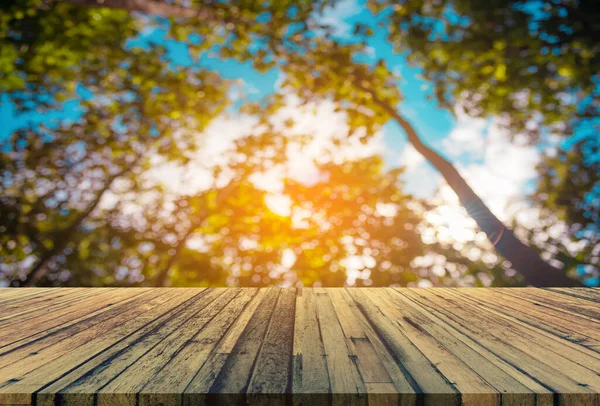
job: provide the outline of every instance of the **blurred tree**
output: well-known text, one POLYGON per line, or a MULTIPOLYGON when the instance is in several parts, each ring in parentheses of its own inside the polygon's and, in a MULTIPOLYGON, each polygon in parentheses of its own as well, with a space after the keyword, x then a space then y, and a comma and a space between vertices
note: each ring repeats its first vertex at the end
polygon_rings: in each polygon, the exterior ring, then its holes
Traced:
POLYGON ((3 140, 0 155, 2 174, 0 178, 0 200, 7 227, 4 238, 31 241, 30 249, 38 258, 29 270, 20 270, 14 283, 33 284, 45 274, 47 263, 62 251, 118 180, 128 183, 132 189, 139 187, 138 176, 151 167, 149 158, 157 154, 172 162, 185 162, 194 148, 194 134, 201 133, 214 117, 220 114, 229 103, 227 82, 214 73, 206 70, 172 70, 160 63, 162 53, 155 51, 132 59, 131 65, 121 67, 102 82, 105 92, 102 99, 97 98, 81 101, 85 114, 76 123, 64 123, 56 129, 45 126, 20 130, 7 140, 3 140), (207 96, 203 99, 198 98, 196 86, 199 82, 207 96), (181 86, 187 82, 191 86, 181 86))
MULTIPOLYGON (((197 61, 202 54, 209 50, 226 57, 251 62, 257 70, 264 71, 274 66, 272 55, 269 51, 286 38, 308 31, 306 22, 314 11, 324 7, 325 1, 286 1, 206 2, 201 1, 173 2, 141 0, 96 1, 92 0, 54 1, 36 0, 7 0, 0 5, 0 88, 19 109, 38 109, 52 107, 76 96, 76 90, 82 87, 97 94, 104 94, 104 83, 143 54, 154 52, 154 44, 145 34, 150 27, 166 29, 166 40, 185 41, 191 56, 197 61)), ((149 87, 158 86, 152 81, 151 72, 141 70, 135 84, 143 83, 149 87)), ((164 66, 173 67, 162 52, 157 69, 164 66)), ((201 99, 205 96, 200 92, 197 97, 201 99)), ((146 67, 152 70, 154 64, 146 67)))
MULTIPOLYGON (((577 284, 563 272, 545 263, 493 215, 449 161, 423 143, 410 123, 395 110, 401 100, 396 78, 382 61, 373 66, 356 63, 356 56, 366 49, 360 37, 372 35, 370 28, 357 24, 357 41, 343 45, 312 17, 330 1, 212 2, 104 1, 101 6, 93 0, 50 2, 39 0, 11 0, 0 5, 0 89, 21 111, 55 108, 68 99, 79 97, 87 110, 78 125, 101 141, 80 141, 74 134, 52 128, 22 130, 2 146, 2 206, 6 211, 6 247, 24 268, 14 271, 15 283, 32 284, 44 277, 51 262, 63 258, 77 234, 85 230, 87 221, 120 179, 140 189, 137 179, 149 166, 149 157, 160 154, 168 160, 181 161, 192 148, 183 131, 199 132, 228 105, 227 82, 208 70, 174 66, 166 56, 165 49, 144 37, 144 26, 164 27, 168 38, 185 41, 196 61, 202 52, 216 49, 222 57, 234 57, 264 71, 278 64, 287 75, 284 87, 295 89, 306 102, 320 98, 333 99, 347 114, 350 128, 364 141, 391 118, 404 129, 412 145, 438 169, 496 248, 529 283, 540 286, 577 284), (35 164, 46 155, 49 161, 61 162, 56 169, 35 164), (104 142, 120 137, 137 141, 125 146, 104 142), (77 173, 69 185, 61 180, 69 172, 77 173), (81 162, 70 164, 69 159, 81 150, 81 162), (66 147, 56 153, 54 144, 66 147)), ((400 51, 411 49, 410 59, 419 64, 436 87, 437 99, 445 106, 461 105, 474 116, 499 115, 510 130, 539 134, 546 130, 568 134, 579 118, 594 116, 598 108, 593 79, 597 74, 597 27, 589 2, 513 2, 507 8, 491 3, 479 8, 466 1, 419 1, 399 4, 374 0, 367 3, 388 25, 389 39, 400 51)), ((156 260, 151 274, 162 285, 196 230, 204 226, 204 220, 176 227, 169 261, 156 260)), ((200 207, 228 200, 230 192, 197 197, 200 207)), ((117 238, 116 248, 125 252, 119 241, 127 240, 127 233, 117 238)), ((198 208, 196 216, 202 219, 211 214, 198 208)), ((120 229, 107 224, 106 232, 122 233, 120 229)))
MULTIPOLYGON (((227 275, 226 283, 244 286, 261 286, 275 284, 286 286, 340 286, 346 284, 357 286, 415 285, 425 281, 437 286, 486 285, 493 283, 499 286, 523 283, 518 279, 507 278, 496 257, 490 262, 478 258, 470 259, 450 245, 437 244, 427 245, 422 242, 422 227, 432 228, 424 221, 423 214, 426 209, 422 203, 402 191, 401 169, 386 170, 382 156, 373 155, 357 159, 342 159, 339 155, 351 140, 345 134, 334 138, 330 149, 323 150, 324 155, 315 163, 317 172, 308 183, 287 176, 280 197, 289 203, 286 215, 276 215, 264 200, 268 195, 247 186, 242 196, 225 199, 218 211, 206 218, 209 224, 221 219, 211 234, 206 227, 196 229, 189 239, 200 238, 202 248, 200 253, 196 244, 182 247, 181 256, 172 265, 178 271, 172 273, 171 284, 187 286, 205 282, 205 272, 198 270, 197 263, 210 268, 209 275, 217 275, 216 269, 221 269, 221 275, 227 275), (435 261, 426 261, 432 255, 437 256, 435 261)), ((254 153, 246 137, 237 142, 236 153, 258 161, 238 167, 239 173, 261 173, 266 161, 278 172, 286 173, 286 159, 272 162, 267 146, 272 144, 280 153, 287 142, 307 142, 311 137, 302 137, 298 140, 272 130, 262 134, 260 145, 254 153)), ((257 103, 246 106, 245 111, 254 111, 265 119, 259 127, 269 126, 269 119, 277 115, 277 109, 282 107, 280 96, 275 96, 270 104, 257 103)), ((284 126, 293 125, 284 119, 284 126)))
MULTIPOLYGON (((522 0, 479 2, 468 0, 427 0, 403 1, 392 4, 384 0, 373 0, 366 3, 381 19, 381 25, 387 27, 387 37, 396 52, 404 53, 408 61, 422 69, 424 78, 434 84, 435 97, 441 105, 453 110, 458 106, 474 117, 495 116, 510 136, 525 135, 530 142, 537 142, 549 135, 566 137, 588 132, 590 127, 598 124, 600 105, 600 10, 595 0, 536 1, 522 0)), ((598 229, 581 231, 582 224, 597 216, 597 187, 598 167, 582 164, 587 157, 580 151, 568 155, 569 165, 548 158, 540 170, 542 183, 534 200, 544 200, 540 214, 566 222, 571 239, 578 240, 584 233, 593 239, 597 237, 598 229), (568 188, 565 173, 571 173, 578 180, 568 188), (559 195, 548 188, 551 184, 558 187, 559 195), (569 205, 556 204, 570 199, 569 205), (561 211, 556 218, 553 210, 561 211)), ((529 264, 552 274, 550 269, 533 260, 529 264)), ((574 276, 571 266, 565 265, 563 270, 574 276)), ((577 260, 563 256, 562 264, 577 260)), ((597 128, 588 135, 597 138, 597 128)), ((510 249, 525 256, 526 251, 510 249)), ((498 251, 506 256, 500 246, 498 251)), ((401 126, 410 132, 406 124, 401 126)))
POLYGON ((402 169, 385 170, 381 156, 370 156, 365 158, 344 161, 341 165, 329 160, 318 165, 319 172, 314 182, 308 183, 287 178, 282 195, 289 199, 289 215, 275 214, 264 199, 269 195, 244 183, 238 185, 239 196, 229 183, 223 190, 229 189, 228 196, 216 212, 205 217, 204 225, 185 236, 191 244, 179 244, 179 257, 170 263, 174 271, 170 275, 170 284, 178 286, 221 284, 244 286, 267 286, 275 284, 283 286, 414 286, 424 281, 434 286, 453 286, 522 285, 521 280, 506 277, 504 268, 494 261, 487 263, 479 258, 471 260, 450 245, 438 244, 425 245, 421 240, 422 227, 430 227, 422 217, 424 207, 415 198, 402 192, 400 176, 402 169))
POLYGON ((550 210, 562 220, 575 227, 577 231, 590 230, 600 232, 600 165, 600 140, 592 135, 565 147, 559 148, 552 154, 546 153, 538 166, 539 179, 536 192, 530 196, 535 205, 545 207, 550 210))
MULTIPOLYGON (((493 279, 483 270, 488 266, 478 261, 472 261, 448 246, 436 245, 427 246, 421 242, 422 209, 418 201, 402 192, 400 179, 401 169, 385 170, 382 157, 376 156, 340 162, 334 158, 348 138, 342 136, 335 142, 329 158, 319 164, 315 182, 309 184, 287 179, 282 193, 289 201, 289 215, 276 214, 267 202, 268 193, 253 185, 249 176, 263 172, 284 170, 290 143, 303 144, 309 137, 285 135, 276 130, 266 121, 260 121, 251 133, 236 140, 223 156, 224 162, 213 169, 214 185, 198 193, 176 195, 171 198, 156 184, 147 184, 139 173, 131 172, 131 179, 125 176, 113 185, 106 199, 97 206, 60 246, 61 250, 46 262, 46 271, 36 283, 46 286, 120 286, 143 285, 165 286, 224 285, 260 286, 276 284, 287 286, 305 285, 340 286, 346 284, 361 286, 412 285, 425 281, 438 286, 505 284, 501 276, 493 279), (418 260, 436 255, 435 261, 418 260)), ((35 244, 15 244, 7 253, 14 257, 3 265, 4 269, 12 263, 18 268, 24 259, 39 256, 35 244)), ((3 236, 13 242, 26 233, 16 228, 3 236)), ((42 212, 56 216, 52 221, 64 221, 52 206, 42 212)), ((45 238, 38 223, 30 234, 45 238)), ((27 217, 20 211, 20 220, 27 217)))
MULTIPOLYGON (((174 162, 173 156, 161 154, 159 137, 150 137, 146 144, 135 146, 133 142, 124 142, 132 135, 125 131, 118 134, 125 146, 137 149, 150 158, 142 161, 139 154, 123 151, 124 169, 106 178, 104 171, 111 171, 109 167, 99 170, 93 166, 97 159, 98 168, 104 163, 91 141, 81 148, 81 167, 60 175, 36 166, 33 171, 24 164, 39 163, 30 156, 36 153, 44 159, 40 162, 62 167, 64 162, 74 158, 72 150, 58 148, 57 144, 48 146, 40 142, 49 156, 42 156, 39 150, 31 151, 29 142, 20 142, 14 137, 14 145, 21 145, 26 152, 12 148, 3 161, 7 166, 2 184, 3 228, 1 251, 5 260, 2 271, 16 284, 21 284, 19 274, 26 274, 25 283, 89 285, 106 285, 138 283, 149 280, 160 286, 165 284, 172 266, 177 263, 181 252, 191 234, 199 233, 229 241, 234 238, 232 245, 244 235, 244 229, 262 213, 268 211, 264 203, 264 192, 253 187, 246 178, 251 174, 284 158, 287 138, 265 134, 245 137, 236 143, 229 162, 213 169, 215 181, 221 181, 219 173, 225 171, 228 179, 224 187, 215 186, 197 194, 172 195, 166 192, 158 180, 150 180, 145 175, 155 157, 164 157, 163 165, 174 162), (36 171, 48 177, 37 176, 36 171), (27 196, 34 202, 30 205, 27 196), (22 159, 16 159, 19 152, 22 159)), ((182 137, 175 136, 169 141, 182 143, 182 137)), ((107 163, 115 167, 120 162, 113 159, 107 163)), ((167 146, 169 152, 175 152, 177 146, 167 146)), ((98 134, 91 129, 85 133, 90 136, 98 134)), ((112 155, 115 148, 102 148, 112 155)), ((64 130, 77 130, 76 125, 64 130)), ((184 148, 187 153, 194 151, 184 148)))
POLYGON ((423 253, 423 245, 416 230, 420 217, 408 208, 407 204, 413 199, 400 190, 400 168, 385 172, 382 157, 374 156, 355 161, 348 161, 338 164, 333 161, 319 165, 319 180, 310 186, 289 180, 284 191, 292 200, 292 214, 301 231, 293 245, 292 251, 297 258, 294 267, 297 277, 306 284, 317 277, 324 286, 340 286, 347 278, 356 279, 358 284, 384 286, 395 284, 405 285, 417 279, 410 269, 410 263, 414 257, 423 253), (348 269, 348 276, 343 270, 348 269))
POLYGON ((513 135, 527 133, 533 142, 545 131, 570 136, 583 118, 597 117, 600 104, 598 83, 600 71, 600 11, 596 0, 495 0, 483 2, 468 0, 414 0, 391 3, 385 0, 370 0, 367 5, 383 18, 382 23, 388 27, 388 39, 397 52, 406 52, 407 60, 422 68, 424 77, 435 85, 435 94, 439 103, 453 110, 458 103, 471 115, 478 117, 497 116, 513 135))
POLYGON ((422 237, 424 228, 432 228, 424 218, 427 205, 402 191, 401 168, 386 170, 381 156, 377 155, 338 164, 332 161, 319 165, 319 181, 309 185, 291 181, 287 185, 285 191, 292 199, 292 215, 303 232, 291 248, 295 255, 294 274, 304 285, 309 285, 316 280, 323 286, 339 286, 345 282, 357 286, 414 286, 425 281, 431 286, 485 285, 484 279, 499 286, 506 284, 501 275, 504 270, 495 263, 489 266, 478 258, 471 260, 451 246, 439 243, 425 244, 422 237), (490 277, 484 270, 494 269, 494 276, 490 277))
MULTIPOLYGON (((290 142, 299 137, 287 137, 275 131, 266 120, 260 129, 235 141, 225 164, 216 166, 213 170, 214 182, 219 182, 220 175, 224 173, 227 178, 224 186, 219 187, 215 186, 197 195, 193 195, 179 202, 181 209, 176 212, 175 216, 183 216, 188 226, 177 236, 175 246, 163 268, 159 270, 153 278, 155 286, 164 286, 168 281, 171 268, 176 267, 178 276, 186 272, 178 262, 183 250, 190 254, 186 247, 189 239, 199 235, 211 240, 211 251, 218 250, 213 257, 221 259, 225 255, 238 261, 244 257, 244 244, 277 247, 286 236, 282 233, 283 220, 271 212, 265 202, 266 192, 255 187, 250 180, 251 175, 267 171, 283 164, 287 156, 287 149, 290 142)), ((259 264, 264 258, 254 258, 259 264)))
POLYGON ((7 226, 2 249, 22 260, 13 283, 32 285, 45 275, 49 263, 64 251, 117 181, 124 180, 137 187, 136 179, 149 168, 149 158, 158 154, 170 161, 184 161, 193 151, 192 136, 200 132, 230 104, 228 93, 230 83, 206 68, 173 66, 165 48, 145 38, 143 30, 150 24, 168 29, 168 38, 189 41, 190 52, 198 59, 200 52, 215 48, 224 56, 234 56, 241 61, 251 61, 260 71, 272 65, 266 50, 271 43, 302 29, 301 23, 319 2, 248 2, 244 7, 222 3, 207 6, 200 2, 192 4, 187 24, 175 24, 174 10, 183 10, 183 6, 171 3, 132 1, 106 2, 115 8, 99 7, 96 1, 50 2, 39 0, 11 0, 0 5, 0 90, 19 112, 57 110, 68 100, 77 99, 84 112, 75 125, 63 122, 58 129, 51 126, 19 130, 11 139, 2 141, 2 207, 7 226), (165 16, 165 8, 169 9, 169 20, 144 18, 130 11, 148 12, 165 16))
POLYGON ((304 53, 288 53, 282 67, 287 76, 282 85, 295 89, 303 100, 307 102, 322 98, 334 101, 339 109, 347 113, 349 126, 357 132, 365 141, 392 118, 405 132, 409 141, 443 176, 469 214, 488 237, 499 253, 511 263, 513 268, 525 278, 526 283, 537 286, 578 286, 580 282, 542 260, 536 251, 531 249, 515 236, 512 230, 505 226, 490 210, 450 162, 423 142, 415 129, 396 109, 402 98, 397 83, 398 79, 382 60, 373 66, 356 61, 356 56, 364 50, 364 44, 342 44, 326 39, 312 39, 302 42, 304 53))
POLYGON ((530 228, 520 227, 520 232, 549 259, 562 263, 565 268, 573 270, 591 285, 598 285, 600 274, 600 143, 597 137, 586 137, 565 148, 559 148, 552 154, 545 154, 538 167, 539 180, 536 191, 530 195, 529 199, 539 219, 535 227, 530 228))

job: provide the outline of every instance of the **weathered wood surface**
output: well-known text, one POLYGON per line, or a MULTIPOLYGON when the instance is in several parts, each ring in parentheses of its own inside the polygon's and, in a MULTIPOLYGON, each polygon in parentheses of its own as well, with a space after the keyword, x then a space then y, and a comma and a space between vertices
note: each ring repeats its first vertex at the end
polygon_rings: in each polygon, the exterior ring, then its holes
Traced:
POLYGON ((280 404, 300 405, 331 404, 471 405, 475 406, 498 405, 600 405, 600 289, 338 289, 145 289, 34 289, 0 289, 0 405, 131 405, 280 404))

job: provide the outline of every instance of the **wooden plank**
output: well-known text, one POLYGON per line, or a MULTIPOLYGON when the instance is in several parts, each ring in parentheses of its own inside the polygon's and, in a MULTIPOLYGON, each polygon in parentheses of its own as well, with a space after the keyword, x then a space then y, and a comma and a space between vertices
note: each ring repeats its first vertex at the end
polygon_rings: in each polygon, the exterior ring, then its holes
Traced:
POLYGON ((343 289, 330 288, 326 290, 330 297, 340 320, 344 317, 346 324, 354 326, 352 330, 345 329, 345 334, 352 334, 352 337, 346 337, 351 341, 356 363, 360 374, 365 384, 367 393, 377 393, 378 397, 368 396, 368 401, 377 401, 385 404, 399 402, 404 405, 415 405, 417 401, 417 393, 409 380, 390 355, 385 345, 373 330, 368 321, 360 311, 347 291, 343 289), (390 388, 389 384, 396 389, 384 393, 380 392, 385 388, 390 388), (386 396, 386 394, 393 394, 395 396, 386 396))
MULTIPOLYGON (((39 306, 31 307, 24 305, 21 306, 21 310, 15 314, 7 315, 2 314, 0 318, 0 331, 13 330, 17 326, 25 324, 33 325, 38 331, 43 331, 44 327, 39 327, 34 319, 40 317, 48 319, 51 314, 53 319, 55 314, 61 310, 73 311, 75 303, 84 301, 97 295, 93 289, 89 290, 83 290, 67 297, 63 297, 51 304, 44 306, 39 306)), ((117 292, 112 290, 107 290, 108 293, 117 292)))
POLYGON ((247 305, 242 314, 235 322, 233 326, 227 332, 223 339, 219 344, 216 350, 217 353, 224 354, 231 354, 238 340, 248 324, 254 313, 263 299, 268 289, 264 288, 263 289, 259 289, 252 299, 251 303, 247 305))
POLYGON ((21 301, 26 301, 33 297, 40 297, 44 295, 52 293, 56 289, 46 288, 0 288, 0 292, 2 292, 2 296, 0 296, 0 304, 3 305, 10 303, 21 301))
POLYGON ((73 405, 187 406, 221 404, 289 404, 300 405, 340 404, 424 405, 565 406, 600 405, 600 314, 599 289, 394 289, 388 288, 328 289, 144 289, 48 289, 0 291, 0 316, 0 404, 34 404, 38 406, 73 405))
MULTIPOLYGON (((352 298, 346 290, 339 290, 341 298, 352 310, 356 321, 360 326, 366 337, 369 341, 371 347, 377 355, 378 361, 382 363, 395 387, 397 392, 401 394, 398 399, 402 405, 412 405, 417 403, 418 399, 417 394, 418 386, 412 377, 407 377, 406 372, 400 368, 388 349, 387 344, 382 341, 373 328, 366 317, 360 310, 352 298)), ((359 369, 362 375, 362 370, 373 362, 359 362, 359 369)), ((370 385, 371 388, 378 391, 385 387, 389 388, 389 385, 370 385)), ((357 358, 363 357, 361 348, 355 344, 355 348, 357 348, 357 358)), ((375 382, 367 382, 367 391, 369 394, 369 383, 377 383, 375 382)), ((369 357, 374 356, 370 353, 369 357)))
POLYGON ((436 337, 423 328, 417 320, 418 315, 416 311, 410 312, 410 308, 404 305, 404 302, 399 301, 397 295, 391 296, 388 290, 383 288, 369 291, 369 297, 385 316, 394 321, 395 327, 402 332, 423 355, 436 367, 437 371, 461 393, 461 404, 468 406, 484 405, 495 406, 500 406, 500 393, 462 360, 450 351, 438 341, 436 337))
POLYGON ((298 405, 318 403, 327 403, 328 399, 318 394, 325 394, 330 392, 329 378, 327 369, 325 349, 321 338, 315 292, 311 289, 299 289, 296 298, 296 307, 294 331, 292 389, 294 393, 294 404, 298 405), (315 396, 307 396, 311 394, 315 396))
POLYGON ((317 312, 318 319, 326 356, 326 361, 330 383, 331 391, 333 395, 334 404, 361 404, 365 403, 365 396, 366 390, 364 382, 361 377, 356 364, 353 359, 353 352, 348 345, 342 326, 335 311, 331 298, 324 289, 315 289, 316 294, 317 312))
POLYGON ((48 288, 37 288, 33 287, 29 288, 4 287, 0 287, 0 301, 11 298, 18 297, 25 297, 28 295, 51 290, 48 288))
MULTIPOLYGON (((445 298, 439 289, 431 290, 418 290, 408 289, 401 292, 406 295, 410 295, 425 308, 465 335, 508 363, 516 366, 547 388, 562 394, 581 394, 577 400, 589 403, 595 401, 594 389, 584 381, 574 380, 570 377, 587 378, 596 381, 591 370, 575 366, 576 372, 571 369, 573 365, 566 366, 569 360, 548 351, 538 351, 542 344, 527 339, 523 340, 519 332, 512 331, 506 336, 503 331, 507 324, 498 325, 493 317, 491 318, 480 309, 474 309, 462 302, 445 298), (584 376, 580 377, 577 372, 584 371, 584 376)), ((568 399, 561 395, 563 401, 568 399)))
POLYGON ((172 291, 165 295, 156 293, 154 298, 150 298, 129 309, 121 308, 124 312, 118 317, 114 317, 114 323, 100 323, 98 329, 94 329, 92 339, 78 342, 76 334, 65 346, 62 342, 39 353, 45 356, 47 363, 30 365, 18 365, 29 372, 22 374, 17 374, 18 370, 13 371, 12 378, 5 382, 0 390, 0 393, 15 395, 26 395, 30 399, 32 393, 52 386, 57 381, 71 375, 72 371, 76 370, 115 344, 122 340, 126 341, 129 336, 166 313, 174 307, 185 302, 200 292, 198 290, 193 289, 177 294, 172 291), (59 357, 54 350, 61 348, 59 357))
POLYGON ((537 306, 531 306, 531 302, 514 297, 507 301, 505 296, 500 294, 496 291, 477 289, 454 290, 453 293, 472 301, 478 305, 502 313, 507 316, 514 318, 533 327, 538 328, 575 344, 584 346, 597 352, 600 350, 600 321, 580 317, 550 308, 541 308, 537 306))
POLYGON ((535 303, 544 305, 551 308, 562 310, 571 314, 583 316, 583 315, 596 320, 600 319, 600 307, 596 303, 547 290, 534 288, 521 288, 517 289, 504 289, 499 291, 508 296, 521 298, 535 303))
POLYGON ((249 404, 282 404, 289 403, 291 386, 293 336, 294 318, 296 297, 294 289, 285 289, 280 294, 256 360, 246 392, 249 404))
MULTIPOLYGON (((421 302, 424 298, 419 295, 417 291, 410 289, 396 289, 397 293, 408 300, 411 306, 419 310, 421 315, 431 321, 431 326, 439 326, 430 331, 437 333, 437 328, 442 328, 448 331, 451 336, 447 337, 443 334, 435 337, 441 340, 448 340, 446 347, 450 348, 454 351, 465 351, 463 360, 472 361, 477 367, 478 371, 480 367, 487 368, 486 361, 490 363, 514 379, 520 384, 527 388, 518 394, 525 394, 525 396, 517 396, 526 398, 529 392, 535 392, 536 405, 552 406, 554 403, 552 391, 542 385, 532 376, 521 370, 519 366, 506 361, 497 354, 490 350, 471 338, 462 328, 457 328, 458 325, 450 322, 441 315, 433 311, 421 302), (477 355, 470 353, 469 349, 473 350, 477 355), (458 341, 452 341, 453 336, 458 341), (468 348, 463 348, 464 344, 468 348)), ((503 403, 508 393, 503 391, 503 384, 496 387, 503 392, 503 403)), ((482 371, 481 374, 487 379, 490 373, 482 371)), ((493 378, 489 381, 494 384, 498 385, 493 378)), ((429 325, 424 323, 423 327, 428 329, 429 325)), ((512 385, 515 383, 508 380, 508 384, 512 385)), ((492 377, 498 372, 492 371, 492 377)))
POLYGON ((202 307, 193 305, 195 313, 183 324, 182 328, 175 330, 124 370, 104 387, 98 395, 97 406, 122 405, 130 405, 135 406, 137 402, 137 395, 154 376, 167 365, 194 335, 204 327, 212 319, 239 293, 239 289, 216 289, 219 295, 202 307))
POLYGON ((201 288, 199 289, 159 289, 166 293, 154 298, 158 305, 134 320, 135 325, 130 326, 129 334, 107 345, 99 352, 78 365, 39 390, 36 397, 37 405, 54 405, 55 401, 63 405, 74 404, 81 405, 94 404, 95 394, 123 371, 167 336, 181 327, 183 323, 195 314, 198 309, 193 305, 208 303, 221 293, 201 288))
POLYGON ((82 302, 78 302, 76 308, 70 307, 29 319, 25 322, 7 329, 0 338, 0 355, 19 348, 24 348, 34 344, 38 346, 45 344, 51 344, 82 331, 103 320, 99 315, 104 312, 109 311, 106 316, 116 314, 110 309, 117 305, 126 303, 141 295, 150 293, 152 296, 158 293, 147 290, 120 290, 96 294, 82 302), (36 328, 29 328, 32 324, 36 328))
POLYGON ((339 290, 332 289, 327 289, 327 292, 331 298, 334 308, 342 326, 346 323, 353 326, 352 330, 342 328, 347 339, 351 344, 356 363, 363 382, 368 383, 393 383, 392 378, 379 358, 372 344, 367 337, 356 315, 352 310, 339 290))
MULTIPOLYGON (((429 359, 440 357, 436 354, 429 358, 429 351, 438 352, 436 347, 440 345, 443 350, 439 353, 451 353, 457 359, 464 363, 464 367, 460 365, 456 366, 456 361, 451 359, 450 364, 444 365, 436 362, 436 365, 448 380, 459 383, 459 380, 454 378, 455 374, 466 367, 478 376, 477 380, 483 379, 495 390, 491 392, 500 396, 502 405, 536 405, 535 390, 548 394, 550 392, 524 375, 518 377, 514 375, 523 375, 517 369, 490 354, 495 359, 491 360, 482 355, 486 350, 480 347, 478 351, 465 342, 460 340, 454 333, 452 327, 431 315, 428 311, 402 294, 402 290, 396 291, 389 290, 385 292, 395 304, 397 310, 402 312, 402 322, 398 322, 406 328, 420 330, 430 338, 421 341, 420 335, 414 335, 416 344, 429 359), (532 384, 534 389, 529 388, 522 381, 532 384), (431 339, 435 340, 438 344, 431 342, 431 339)), ((481 404, 491 404, 498 403, 495 396, 487 401, 481 400, 481 404)), ((457 387, 462 393, 473 393, 465 388, 457 387)), ((462 373, 468 377, 470 373, 462 373)), ((465 403, 464 396, 461 402, 465 403)))
POLYGON ((344 294, 344 291, 336 288, 323 289, 329 295, 341 326, 347 341, 351 341, 353 339, 366 339, 366 334, 359 322, 352 308, 355 305, 351 298, 344 294))
POLYGON ((171 356, 167 364, 152 377, 148 379, 139 394, 137 403, 142 406, 159 404, 165 406, 178 406, 182 404, 183 393, 198 371, 210 356, 221 339, 256 293, 256 289, 241 289, 232 300, 200 329, 197 334, 184 344, 180 350, 171 356))
POLYGON ((245 330, 258 307, 262 304, 267 289, 260 289, 247 306, 243 309, 243 313, 239 316, 210 355, 206 362, 202 365, 197 373, 190 382, 187 388, 184 390, 183 401, 184 406, 195 406, 211 404, 209 399, 208 392, 215 382, 227 359, 234 349, 235 345, 245 330))
POLYGON ((581 299, 589 300, 600 304, 600 288, 546 288, 546 290, 575 297, 581 299))
POLYGON ((235 345, 231 353, 227 358, 225 364, 220 371, 209 391, 210 394, 232 394, 231 401, 244 401, 245 397, 245 393, 256 359, 258 355, 280 293, 279 289, 270 288, 267 292, 235 345))
POLYGON ((23 316, 31 312, 53 308, 65 302, 68 302, 69 299, 81 295, 87 295, 91 293, 90 291, 82 288, 76 288, 72 289, 57 289, 36 297, 30 300, 26 300, 17 302, 11 302, 2 304, 2 313, 0 316, 0 325, 3 327, 9 323, 18 321, 24 318, 23 316))
MULTIPOLYGON (((8 368, 11 374, 24 374, 35 367, 51 361, 63 353, 71 350, 74 344, 82 344, 95 338, 96 334, 107 325, 113 325, 121 320, 114 316, 120 316, 123 311, 135 310, 144 302, 138 301, 123 303, 126 307, 122 309, 116 306, 111 306, 110 310, 80 324, 37 340, 20 340, 3 347, 0 351, 2 355, 0 362, 0 383, 3 376, 2 372, 8 368), (21 363, 27 369, 21 368, 21 363)), ((118 298, 101 297, 98 301, 97 306, 105 308, 107 303, 112 303, 118 298)), ((132 293, 122 292, 129 296, 138 297, 132 293)), ((157 296, 156 292, 151 294, 157 296)), ((26 323, 23 328, 27 327, 26 323)))
MULTIPOLYGON (((12 330, 15 325, 20 325, 21 320, 25 321, 30 312, 44 313, 58 307, 63 302, 79 295, 85 295, 90 294, 83 289, 57 289, 57 291, 46 293, 42 296, 37 295, 31 300, 26 300, 15 303, 10 303, 2 306, 3 311, 1 315, 0 328, 3 332, 12 330)), ((38 328, 34 323, 29 327, 37 330, 38 328)), ((1 343, 3 338, 0 338, 1 343)))
MULTIPOLYGON (((468 306, 472 309, 477 309, 478 316, 483 316, 486 324, 491 321, 494 323, 498 335, 510 339, 514 342, 537 343, 545 349, 546 357, 556 354, 566 359, 565 366, 569 365, 574 368, 573 372, 578 371, 580 366, 589 369, 580 371, 586 374, 590 371, 594 372, 588 376, 597 378, 600 371, 600 354, 583 346, 547 332, 534 326, 521 322, 521 321, 490 308, 482 308, 477 302, 469 301, 461 301, 461 304, 468 306)), ((450 300, 457 300, 457 293, 452 289, 444 291, 444 297, 450 300)), ((600 389, 600 378, 595 380, 600 389)))
POLYGON ((384 314, 380 308, 371 300, 371 296, 375 290, 368 288, 350 289, 348 291, 355 301, 362 312, 373 326, 374 329, 386 344, 396 361, 419 394, 419 398, 424 400, 428 405, 458 405, 460 401, 460 396, 452 383, 446 380, 434 364, 429 360, 422 353, 403 332, 399 330, 390 318, 384 314))

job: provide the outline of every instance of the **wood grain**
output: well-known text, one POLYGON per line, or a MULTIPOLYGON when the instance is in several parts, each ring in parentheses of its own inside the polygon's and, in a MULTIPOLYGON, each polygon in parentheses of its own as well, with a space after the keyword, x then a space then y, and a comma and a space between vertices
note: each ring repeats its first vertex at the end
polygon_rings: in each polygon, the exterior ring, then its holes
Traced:
POLYGON ((600 289, 491 289, 317 288, 287 289, 272 288, 58 289, 31 288, 27 289, 0 289, 0 405, 75 405, 188 406, 220 404, 367 405, 600 406, 600 289))

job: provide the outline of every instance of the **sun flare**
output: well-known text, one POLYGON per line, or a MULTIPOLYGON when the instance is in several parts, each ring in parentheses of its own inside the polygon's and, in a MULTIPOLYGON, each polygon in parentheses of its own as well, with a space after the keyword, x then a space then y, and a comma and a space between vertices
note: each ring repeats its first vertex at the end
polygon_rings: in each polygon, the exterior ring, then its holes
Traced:
POLYGON ((461 206, 456 196, 452 191, 449 186, 445 185, 440 189, 439 200, 435 208, 425 214, 425 218, 429 224, 433 227, 439 241, 441 242, 454 243, 454 242, 463 243, 475 240, 477 235, 477 224, 467 213, 465 209, 461 206))

